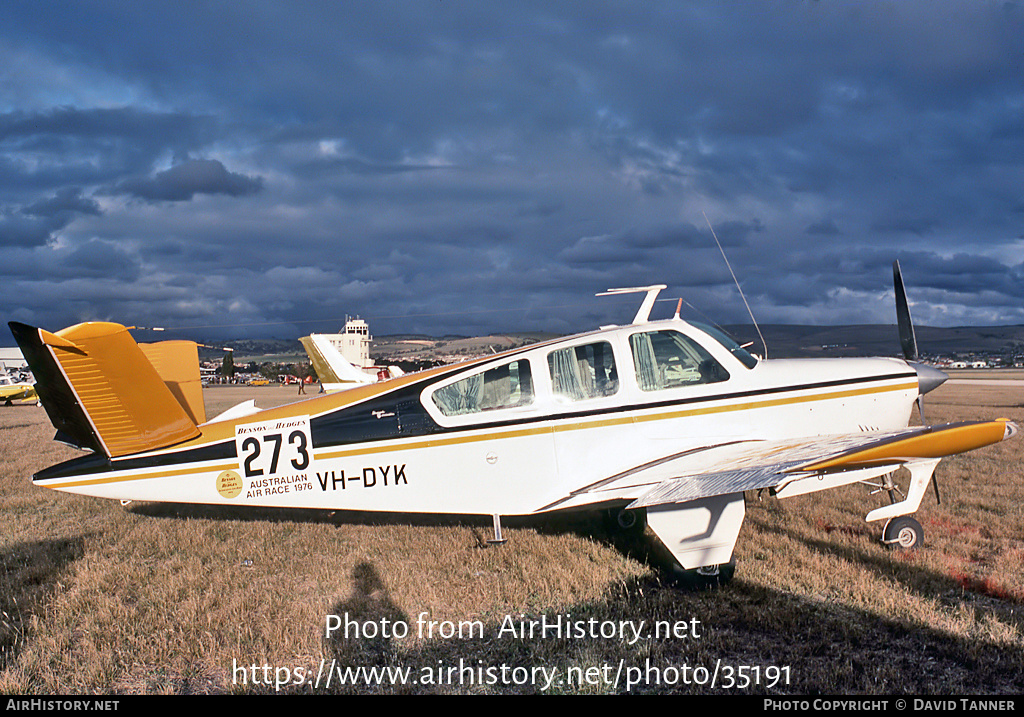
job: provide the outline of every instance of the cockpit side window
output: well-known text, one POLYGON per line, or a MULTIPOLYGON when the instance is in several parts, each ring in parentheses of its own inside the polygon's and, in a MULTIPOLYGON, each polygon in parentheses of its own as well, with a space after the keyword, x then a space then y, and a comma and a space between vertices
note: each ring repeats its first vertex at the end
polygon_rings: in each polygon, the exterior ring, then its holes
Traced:
POLYGON ((493 410, 529 405, 534 399, 533 383, 528 359, 520 359, 468 377, 434 391, 430 398, 444 416, 458 416, 493 410))
POLYGON ((660 331, 637 333, 629 336, 638 385, 643 391, 654 391, 678 387, 719 382, 729 380, 729 374, 704 348, 678 331, 665 330, 660 331))
POLYGON ((548 365, 554 394, 575 401, 614 395, 620 387, 611 344, 603 341, 551 351, 548 355, 548 365))
POLYGON ((689 321, 691 325, 701 330, 717 341, 742 363, 746 368, 751 369, 757 365, 758 359, 748 352, 731 337, 723 331, 719 329, 706 324, 693 321, 689 321))

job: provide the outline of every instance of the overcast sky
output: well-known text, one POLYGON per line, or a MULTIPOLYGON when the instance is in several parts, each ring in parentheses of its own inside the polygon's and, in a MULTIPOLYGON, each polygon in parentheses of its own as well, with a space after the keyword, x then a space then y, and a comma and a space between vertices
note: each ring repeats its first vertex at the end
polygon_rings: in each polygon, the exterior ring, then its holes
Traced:
POLYGON ((339 329, 346 314, 366 317, 374 333, 471 333, 533 329, 574 331, 631 319, 639 298, 594 298, 607 288, 659 283, 719 323, 744 323, 747 314, 705 219, 714 227, 759 322, 894 324, 891 263, 900 260, 918 325, 1024 324, 1024 8, 1018 2, 907 0, 888 2, 484 2, 455 0, 326 2, 57 2, 10 0, 0 22, 0 287, 1 317, 55 330, 86 319, 175 328, 181 336, 293 336, 339 329))

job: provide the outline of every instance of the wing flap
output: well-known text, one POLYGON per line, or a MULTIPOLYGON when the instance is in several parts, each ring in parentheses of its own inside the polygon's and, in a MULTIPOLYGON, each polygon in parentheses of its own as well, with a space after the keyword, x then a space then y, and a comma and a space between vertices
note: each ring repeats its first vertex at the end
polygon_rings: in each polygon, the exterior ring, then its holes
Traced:
POLYGON ((678 479, 666 480, 631 503, 628 508, 637 508, 693 501, 703 498, 777 486, 781 481, 780 475, 784 473, 788 464, 772 464, 750 468, 687 476, 678 479))

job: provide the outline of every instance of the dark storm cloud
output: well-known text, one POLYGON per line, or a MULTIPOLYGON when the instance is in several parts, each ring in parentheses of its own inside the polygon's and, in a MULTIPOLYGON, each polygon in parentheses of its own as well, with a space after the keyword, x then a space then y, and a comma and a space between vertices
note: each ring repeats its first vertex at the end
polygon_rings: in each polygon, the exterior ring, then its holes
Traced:
POLYGON ((77 187, 67 187, 58 190, 55 196, 38 201, 24 208, 23 212, 28 215, 47 217, 55 216, 70 219, 70 215, 77 213, 82 214, 99 215, 101 212, 98 204, 95 200, 81 196, 81 189, 77 187))
POLYGON ((0 164, 0 186, 7 191, 17 191, 18 185, 50 188, 74 183, 85 185, 109 181, 125 174, 149 170, 155 160, 165 153, 183 157, 194 147, 203 146, 215 137, 211 118, 180 112, 156 112, 138 108, 91 108, 57 107, 39 111, 15 111, 0 115, 0 145, 5 161, 0 164))
POLYGON ((169 169, 158 173, 151 177, 129 178, 121 181, 110 191, 115 194, 127 194, 144 199, 155 201, 189 201, 197 194, 222 194, 236 197, 249 195, 261 191, 262 179, 230 172, 218 160, 188 160, 169 169))
POLYGON ((5 8, 1 34, 0 148, 0 265, 25 267, 0 287, 1 304, 51 328, 91 315, 137 323, 196 325, 256 324, 298 331, 302 321, 324 320, 329 331, 348 313, 378 318, 373 331, 453 331, 522 328, 568 330, 630 319, 634 306, 592 295, 614 286, 661 283, 726 324, 747 316, 703 215, 707 216, 760 319, 814 323, 891 321, 891 261, 901 258, 918 320, 945 323, 1023 322, 1021 258, 1024 232, 1024 55, 1024 9, 1011 2, 936 2, 588 3, 585 8, 544 3, 380 2, 347 4, 197 3, 188 14, 165 4, 18 4, 5 8))
POLYGON ((903 271, 911 271, 921 278, 924 285, 932 289, 967 294, 977 293, 981 290, 998 292, 1018 300, 1024 300, 1024 275, 1021 270, 1021 265, 1010 266, 988 257, 963 253, 957 253, 950 256, 942 256, 932 253, 900 254, 901 267, 909 267, 903 271))
POLYGON ((824 219, 813 223, 807 227, 806 231, 808 235, 831 236, 836 236, 841 234, 841 232, 834 222, 828 219, 824 219))
POLYGON ((0 142, 10 143, 19 142, 44 144, 49 142, 56 146, 65 141, 100 141, 112 138, 137 142, 152 146, 157 143, 173 146, 197 142, 205 135, 209 137, 208 118, 193 118, 181 113, 153 112, 137 108, 94 108, 56 107, 36 112, 14 111, 0 117, 0 142))
POLYGON ((54 231, 64 226, 67 222, 55 221, 48 218, 41 218, 31 217, 21 212, 6 210, 0 210, 0 246, 7 247, 27 247, 44 245, 51 237, 54 231))
POLYGON ((28 206, 15 209, 9 208, 0 211, 0 246, 43 246, 52 239, 55 234, 73 221, 76 215, 84 214, 97 216, 101 214, 98 203, 90 198, 82 197, 80 188, 74 187, 59 189, 54 196, 40 199, 28 206))
POLYGON ((127 252, 111 242, 93 239, 71 249, 58 252, 59 263, 54 270, 55 275, 70 278, 86 278, 111 279, 121 282, 133 282, 140 277, 140 267, 138 261, 127 252))

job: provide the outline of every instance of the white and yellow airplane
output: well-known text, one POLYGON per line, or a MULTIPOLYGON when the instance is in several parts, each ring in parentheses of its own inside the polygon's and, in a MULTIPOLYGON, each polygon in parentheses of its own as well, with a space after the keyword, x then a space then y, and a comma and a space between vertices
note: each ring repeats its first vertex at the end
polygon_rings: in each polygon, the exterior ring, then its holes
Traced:
POLYGON ((11 406, 13 402, 38 404, 38 400, 33 383, 16 379, 9 374, 4 373, 0 375, 0 402, 7 406, 11 406))
MULTIPOLYGON (((762 360, 749 353, 716 328, 679 319, 648 320, 660 286, 610 291, 647 293, 632 323, 529 346, 261 411, 249 407, 206 422, 201 396, 194 352, 185 341, 138 346, 123 325, 85 322, 55 333, 13 322, 10 326, 37 380, 37 390, 61 440, 91 452, 35 474, 34 483, 57 490, 122 500, 493 516, 496 542, 501 540, 501 517, 599 509, 615 510, 623 526, 646 523, 689 577, 722 583, 733 575, 733 549, 744 517, 744 491, 767 489, 782 498, 859 482, 877 481, 892 501, 867 513, 867 521, 887 521, 882 541, 908 547, 921 542, 921 526, 912 518, 942 457, 1002 441, 1018 430, 1008 419, 908 428, 914 404, 946 376, 915 361, 890 358, 762 360), (901 467, 909 471, 909 485, 902 500, 891 476, 901 467)), ((917 357, 901 279, 896 271, 898 313, 908 359, 917 357)))

